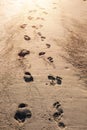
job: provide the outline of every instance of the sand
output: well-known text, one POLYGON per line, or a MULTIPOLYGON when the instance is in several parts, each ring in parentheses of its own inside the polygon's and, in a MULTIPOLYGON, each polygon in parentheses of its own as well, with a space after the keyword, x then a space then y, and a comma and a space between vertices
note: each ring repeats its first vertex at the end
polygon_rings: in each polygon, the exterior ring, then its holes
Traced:
POLYGON ((87 130, 87 72, 87 36, 86 38, 87 30, 87 1, 79 0, 72 1, 68 0, 8 0, 4 0, 0 2, 0 130, 87 130))

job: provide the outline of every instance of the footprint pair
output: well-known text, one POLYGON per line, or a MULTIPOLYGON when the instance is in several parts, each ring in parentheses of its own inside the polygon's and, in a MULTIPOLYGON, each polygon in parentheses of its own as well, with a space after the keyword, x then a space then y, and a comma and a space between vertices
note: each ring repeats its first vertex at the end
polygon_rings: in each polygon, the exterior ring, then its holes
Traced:
POLYGON ((48 79, 50 80, 50 84, 53 85, 57 84, 60 85, 62 84, 62 78, 58 76, 54 77, 53 75, 48 75, 48 79))
POLYGON ((22 103, 20 105, 19 103, 18 109, 15 114, 14 116, 14 120, 15 119, 20 123, 24 122, 27 118, 31 118, 32 115, 31 111, 26 107, 29 105, 22 103))

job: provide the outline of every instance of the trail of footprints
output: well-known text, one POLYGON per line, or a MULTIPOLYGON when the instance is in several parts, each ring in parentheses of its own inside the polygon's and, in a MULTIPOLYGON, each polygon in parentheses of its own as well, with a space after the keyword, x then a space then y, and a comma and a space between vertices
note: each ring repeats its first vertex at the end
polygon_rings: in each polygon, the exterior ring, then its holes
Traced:
MULTIPOLYGON (((14 118, 14 119, 20 123, 24 123, 27 119, 32 117, 32 113, 31 112, 28 108, 28 105, 24 103, 22 103, 18 105, 18 108, 15 113, 14 118)), ((64 112, 62 108, 60 103, 59 102, 55 102, 53 105, 53 107, 56 111, 53 115, 53 119, 58 123, 58 127, 63 128, 65 128, 65 125, 61 120, 63 116, 64 112)), ((50 85, 54 85, 56 84, 61 85, 62 83, 62 78, 58 76, 48 75, 48 80, 50 81, 50 85)), ((30 72, 26 71, 25 71, 23 79, 26 83, 29 83, 34 81, 34 79, 30 72)), ((22 49, 18 54, 18 56, 22 59, 29 55, 30 53, 30 51, 26 49, 22 49)), ((36 33, 38 34, 41 39, 41 41, 43 41, 47 38, 44 36, 43 36, 41 32, 36 33)), ((24 40, 29 41, 31 40, 31 37, 27 35, 24 35, 24 40)), ((50 56, 46 58, 50 63, 53 63, 54 61, 52 57, 50 56)), ((47 52, 39 52, 38 56, 39 54, 39 58, 40 57, 44 56, 46 53, 47 52)), ((20 27, 20 28, 25 29, 27 25, 28 24, 22 24, 20 27)), ((47 43, 46 42, 46 47, 49 48, 51 47, 51 45, 47 43)), ((28 19, 31 20, 34 18, 30 16, 29 15, 28 19)), ((44 19, 43 17, 43 19, 39 17, 37 19, 45 20, 44 19)), ((43 13, 47 15, 48 13, 44 11, 43 13)), ((37 30, 36 26, 32 26, 32 28, 36 28, 37 30)), ((49 120, 51 121, 50 117, 49 120)))
POLYGON ((61 106, 60 101, 59 103, 58 101, 54 103, 53 106, 54 107, 56 111, 53 115, 54 120, 57 122, 59 127, 61 128, 65 128, 66 126, 61 120, 63 117, 64 112, 61 106))

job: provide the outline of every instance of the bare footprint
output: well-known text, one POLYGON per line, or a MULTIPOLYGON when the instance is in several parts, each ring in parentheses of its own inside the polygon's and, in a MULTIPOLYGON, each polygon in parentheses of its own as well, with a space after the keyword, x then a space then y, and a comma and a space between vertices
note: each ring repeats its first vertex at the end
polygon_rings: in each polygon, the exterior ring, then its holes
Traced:
POLYGON ((25 72, 24 81, 27 82, 33 82, 34 81, 33 77, 30 72, 25 72))
POLYGON ((47 15, 48 13, 45 11, 42 12, 47 15))
POLYGON ((62 78, 58 76, 56 76, 57 84, 61 85, 62 83, 62 78))
POLYGON ((51 62, 54 62, 52 57, 48 57, 47 59, 51 62))
POLYGON ((28 41, 32 39, 27 35, 24 35, 24 39, 28 41))
POLYGON ((27 25, 28 24, 24 24, 20 25, 20 28, 24 29, 27 25))
POLYGON ((34 25, 33 24, 32 28, 37 29, 38 29, 38 27, 34 25))
POLYGON ((46 44, 47 48, 50 48, 52 46, 50 44, 46 44))
POLYGON ((25 49, 21 50, 18 54, 18 56, 23 57, 24 57, 29 54, 30 54, 30 51, 25 49))
POLYGON ((39 56, 45 55, 45 52, 41 52, 40 51, 39 56))
POLYGON ((53 106, 53 107, 57 109, 61 106, 60 101, 59 103, 58 101, 54 103, 53 106))
POLYGON ((27 118, 31 118, 32 114, 30 110, 26 109, 20 109, 22 110, 17 110, 14 116, 14 120, 15 119, 20 123, 24 122, 27 118))
POLYGON ((42 36, 41 32, 36 33, 40 36, 42 36))
POLYGON ((47 38, 45 36, 41 36, 41 41, 43 41, 47 38))
POLYGON ((59 122, 58 125, 60 128, 65 128, 66 126, 63 122, 59 122))
POLYGON ((28 105, 24 103, 20 103, 18 106, 18 108, 24 108, 28 106, 28 105))
POLYGON ((34 17, 30 16, 27 18, 30 20, 34 19, 34 17))
POLYGON ((54 85, 53 86, 56 84, 55 79, 56 78, 52 75, 48 75, 48 79, 50 80, 50 85, 54 85))

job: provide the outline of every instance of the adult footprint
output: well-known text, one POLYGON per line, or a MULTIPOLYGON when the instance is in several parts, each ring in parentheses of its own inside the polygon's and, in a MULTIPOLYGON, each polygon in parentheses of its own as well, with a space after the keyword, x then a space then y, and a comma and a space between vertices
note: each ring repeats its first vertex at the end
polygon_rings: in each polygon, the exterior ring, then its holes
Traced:
POLYGON ((15 118, 19 123, 20 121, 20 123, 25 121, 26 118, 31 118, 32 114, 30 110, 26 109, 21 109, 23 110, 17 110, 14 116, 14 120, 15 118))
POLYGON ((33 77, 30 72, 25 72, 25 74, 24 78, 25 82, 32 82, 34 80, 33 77))
POLYGON ((29 52, 31 51, 24 49, 22 50, 17 54, 21 57, 23 57, 31 53, 29 52))

